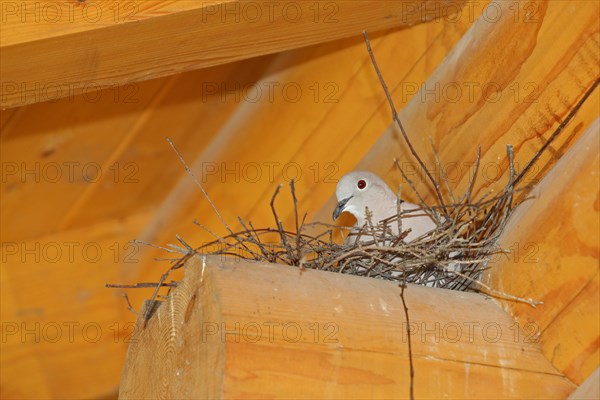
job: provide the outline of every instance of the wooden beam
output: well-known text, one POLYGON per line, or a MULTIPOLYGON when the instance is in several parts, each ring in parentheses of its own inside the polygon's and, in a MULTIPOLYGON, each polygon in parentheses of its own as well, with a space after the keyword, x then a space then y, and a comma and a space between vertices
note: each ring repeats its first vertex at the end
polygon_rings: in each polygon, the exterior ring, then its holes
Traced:
MULTIPOLYGON (((96 101, 89 101, 83 96, 20 107, 3 126, 0 153, 2 161, 2 216, 0 224, 4 241, 26 241, 58 231, 71 230, 108 219, 124 218, 141 210, 159 206, 165 195, 185 172, 165 140, 168 135, 180 147, 186 159, 192 159, 208 145, 239 106, 235 101, 223 101, 224 83, 234 75, 240 87, 248 87, 260 79, 274 56, 266 56, 139 83, 101 92, 96 101), (216 89, 198 94, 188 88, 211 85, 216 89), (41 205, 39 198, 47 199, 41 205)), ((240 89, 228 95, 234 98, 240 89)))
POLYGON ((179 0, 175 2, 160 0, 139 0, 124 2, 113 0, 91 2, 83 1, 57 2, 45 0, 34 2, 3 2, 0 41, 2 78, 0 106, 4 108, 58 99, 105 88, 281 51, 360 34, 362 30, 374 31, 392 27, 406 27, 450 13, 459 11, 463 0, 442 0, 360 1, 350 0, 306 2, 294 0, 242 2, 228 0, 210 1, 179 0))
MULTIPOLYGON (((401 398, 409 395, 409 379, 406 322, 398 285, 380 280, 262 263, 249 263, 229 258, 195 256, 186 264, 184 281, 158 308, 144 329, 138 319, 123 372, 119 398, 257 398, 316 397, 401 398)), ((538 345, 526 341, 511 317, 490 300, 480 295, 409 285, 405 292, 409 314, 415 373, 415 398, 533 398, 564 398, 576 387, 554 369, 541 353, 538 345)))
POLYGON ((512 251, 507 255, 496 259, 490 266, 487 282, 493 287, 515 296, 533 298, 545 303, 536 308, 520 303, 502 301, 503 307, 513 315, 523 325, 527 325, 532 335, 538 335, 546 357, 572 381, 579 384, 598 367, 600 360, 599 346, 600 334, 598 323, 600 319, 600 284, 598 267, 600 260, 598 237, 600 230, 600 221, 598 172, 600 168, 600 156, 597 151, 600 134, 600 119, 598 119, 573 147, 563 156, 554 168, 533 191, 533 198, 520 205, 514 212, 499 242, 499 247, 512 251))
POLYGON ((600 367, 598 367, 569 397, 568 400, 594 400, 600 398, 600 367))
POLYGON ((128 340, 133 330, 133 315, 127 310, 125 300, 114 290, 103 288, 107 282, 123 282, 126 278, 117 267, 121 262, 133 266, 141 260, 140 248, 128 243, 148 220, 151 213, 146 212, 101 223, 74 231, 65 231, 26 242, 2 241, 2 259, 0 266, 0 310, 2 317, 2 338, 0 355, 1 389, 2 398, 98 398, 118 389, 119 369, 123 363, 128 340))

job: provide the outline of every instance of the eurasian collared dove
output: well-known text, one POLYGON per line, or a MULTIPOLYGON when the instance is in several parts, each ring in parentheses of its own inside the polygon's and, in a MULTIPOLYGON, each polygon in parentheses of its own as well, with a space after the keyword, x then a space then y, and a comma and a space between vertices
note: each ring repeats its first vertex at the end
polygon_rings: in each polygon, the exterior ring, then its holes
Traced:
MULTIPOLYGON (((338 203, 333 213, 334 221, 343 212, 348 212, 358 219, 354 229, 361 229, 367 221, 366 214, 367 207, 371 215, 371 222, 374 226, 386 218, 397 215, 397 197, 383 180, 373 173, 364 171, 356 171, 344 175, 337 184, 336 193, 338 203)), ((408 242, 434 229, 436 226, 432 219, 422 211, 405 214, 402 219, 402 231, 410 230, 412 231, 403 239, 408 242)), ((401 211, 420 209, 417 205, 403 201, 401 201, 401 211)), ((394 234, 398 236, 398 225, 395 221, 387 224, 394 234)), ((364 239, 371 239, 370 235, 364 239)))

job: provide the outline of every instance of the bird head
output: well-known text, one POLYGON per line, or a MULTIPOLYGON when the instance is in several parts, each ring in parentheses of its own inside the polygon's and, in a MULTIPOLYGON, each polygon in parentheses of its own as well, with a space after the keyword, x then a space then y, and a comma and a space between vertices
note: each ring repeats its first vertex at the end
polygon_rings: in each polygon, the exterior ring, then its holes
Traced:
POLYGON ((381 205, 387 202, 395 202, 395 196, 386 183, 376 175, 370 172, 362 171, 356 171, 344 175, 339 181, 336 188, 336 195, 338 202, 333 214, 333 219, 336 220, 342 212, 347 212, 356 217, 358 225, 362 226, 366 220, 365 212, 367 207, 373 216, 372 221, 375 225, 382 219, 389 217, 389 215, 380 215, 381 205))

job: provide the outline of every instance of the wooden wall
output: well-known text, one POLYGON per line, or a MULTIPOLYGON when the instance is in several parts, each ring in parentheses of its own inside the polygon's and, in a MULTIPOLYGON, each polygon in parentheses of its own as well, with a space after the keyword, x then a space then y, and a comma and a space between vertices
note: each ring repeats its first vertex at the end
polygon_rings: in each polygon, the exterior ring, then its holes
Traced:
MULTIPOLYGON (((558 1, 466 3, 459 14, 431 19, 453 8, 442 2, 428 2, 432 14, 411 10, 413 20, 401 19, 402 1, 392 10, 382 2, 347 8, 352 2, 337 3, 347 25, 289 25, 282 35, 243 36, 231 20, 189 30, 181 21, 207 13, 190 2, 136 2, 141 18, 137 23, 69 24, 62 34, 44 21, 22 25, 19 13, 2 26, 2 82, 88 83, 88 94, 68 93, 56 101, 42 91, 14 94, 14 85, 4 86, 0 117, 2 172, 0 209, 2 240, 1 294, 2 334, 0 365, 2 398, 95 397, 115 396, 134 319, 118 292, 102 288, 105 283, 156 280, 164 267, 151 259, 166 254, 128 243, 133 237, 159 244, 173 243, 177 233, 195 246, 213 238, 191 222, 195 219, 221 234, 224 229, 163 138, 170 135, 227 221, 235 228, 238 214, 260 227, 272 224, 268 203, 276 186, 301 172, 297 187, 301 207, 313 219, 330 220, 335 180, 358 165, 378 172, 395 185, 399 181, 390 164, 393 156, 409 159, 390 124, 389 110, 360 36, 361 27, 373 27, 373 49, 411 137, 422 154, 429 154, 428 139, 431 135, 445 163, 471 161, 478 143, 491 168, 479 191, 498 187, 506 172, 505 144, 512 143, 522 166, 599 77, 598 3, 558 1), (161 30, 183 30, 175 39, 155 39, 161 30), (78 47, 71 53, 62 51, 64 42, 78 47), (421 19, 430 21, 408 28, 404 26, 421 19), (490 93, 480 91, 487 82, 490 93)), ((529 179, 540 181, 575 142, 597 132, 598 94, 596 89, 529 179)), ((555 365, 577 384, 597 365, 598 331, 584 341, 591 349, 578 370, 562 354, 555 365)), ((590 285, 577 287, 597 294, 598 245, 590 247, 590 285)), ((291 205, 284 190, 277 204, 286 224, 291 221, 291 205)), ((454 182, 458 189, 465 187, 467 170, 463 169, 454 182)), ((570 221, 584 225, 597 207, 570 221)), ((135 307, 150 292, 138 291, 131 295, 135 307)), ((549 328, 546 356, 556 348, 549 328)), ((104 11, 118 2, 97 2, 104 11)))

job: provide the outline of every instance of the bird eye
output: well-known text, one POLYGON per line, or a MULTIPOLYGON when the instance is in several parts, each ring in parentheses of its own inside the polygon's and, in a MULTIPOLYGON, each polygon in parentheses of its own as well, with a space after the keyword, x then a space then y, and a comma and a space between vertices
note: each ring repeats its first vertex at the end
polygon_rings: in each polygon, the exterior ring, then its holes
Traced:
POLYGON ((362 179, 358 181, 357 184, 358 189, 362 190, 363 189, 367 186, 365 185, 367 185, 365 180, 362 179))

